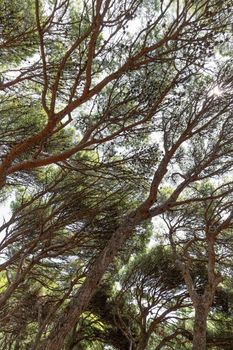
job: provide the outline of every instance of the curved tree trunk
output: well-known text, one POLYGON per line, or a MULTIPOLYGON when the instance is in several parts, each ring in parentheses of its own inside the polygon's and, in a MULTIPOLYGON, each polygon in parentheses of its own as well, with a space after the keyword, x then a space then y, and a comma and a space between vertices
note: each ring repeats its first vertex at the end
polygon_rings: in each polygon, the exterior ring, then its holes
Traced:
POLYGON ((112 261, 122 245, 130 235, 135 226, 134 220, 127 218, 123 224, 114 234, 98 257, 90 270, 88 275, 85 281, 71 301, 55 322, 54 327, 47 338, 40 344, 34 346, 33 350, 59 350, 63 348, 64 340, 67 335, 72 330, 80 316, 86 308, 97 289, 100 281, 107 268, 112 261))

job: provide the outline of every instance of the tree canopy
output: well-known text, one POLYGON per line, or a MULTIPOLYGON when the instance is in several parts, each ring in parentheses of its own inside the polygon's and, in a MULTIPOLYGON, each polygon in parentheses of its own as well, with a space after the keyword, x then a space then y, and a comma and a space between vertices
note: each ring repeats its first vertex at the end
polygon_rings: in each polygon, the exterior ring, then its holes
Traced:
POLYGON ((8 350, 101 350, 218 349, 233 349, 232 323, 233 297, 232 289, 233 219, 233 126, 232 109, 233 105, 232 44, 232 0, 21 0, 15 1, 0 0, 0 63, 0 105, 1 113, 0 136, 0 199, 3 207, 10 205, 10 215, 2 221, 0 243, 0 348, 8 350))

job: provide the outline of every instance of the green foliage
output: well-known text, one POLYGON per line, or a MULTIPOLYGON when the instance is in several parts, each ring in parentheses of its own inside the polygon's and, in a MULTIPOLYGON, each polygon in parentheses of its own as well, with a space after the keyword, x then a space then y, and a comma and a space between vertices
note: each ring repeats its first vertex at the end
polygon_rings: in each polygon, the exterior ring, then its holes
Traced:
POLYGON ((35 17, 35 2, 31 0, 27 0, 23 2, 15 0, 10 1, 4 0, 0 0, 0 11, 1 33, 2 43, 3 49, 1 53, 1 63, 5 69, 7 67, 6 62, 11 64, 15 66, 25 60, 36 52, 36 48, 38 44, 38 38, 35 30, 36 26, 35 17))
POLYGON ((193 308, 181 265, 186 268, 198 296, 202 296, 206 288, 210 287, 209 240, 214 241, 214 279, 220 271, 225 279, 217 288, 209 314, 208 345, 223 333, 225 338, 229 337, 232 306, 232 262, 232 155, 233 151, 232 92, 232 63, 228 58, 231 45, 229 36, 231 29, 230 11, 233 1, 203 0, 172 1, 136 0, 110 1, 0 0, 0 46, 1 50, 0 93, 1 122, 0 127, 0 202, 4 205, 11 201, 11 216, 2 226, 0 246, 0 348, 9 350, 48 349, 76 350, 131 349, 191 349, 193 308), (147 244, 156 231, 155 248, 149 249, 147 244), (214 94, 216 85, 222 93, 214 94), (60 335, 64 344, 57 345, 60 335), (222 51, 223 57, 216 63, 222 51), (152 221, 154 215, 159 219, 152 221))

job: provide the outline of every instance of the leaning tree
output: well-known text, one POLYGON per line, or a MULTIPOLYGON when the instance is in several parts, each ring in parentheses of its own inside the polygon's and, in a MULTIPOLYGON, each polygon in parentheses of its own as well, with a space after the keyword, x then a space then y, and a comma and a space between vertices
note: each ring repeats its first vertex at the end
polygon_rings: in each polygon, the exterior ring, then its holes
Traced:
MULTIPOLYGON (((110 270, 115 258, 143 248, 146 240, 146 224, 154 217, 164 215, 192 203, 206 203, 209 197, 193 191, 193 187, 207 179, 214 183, 232 170, 233 135, 232 108, 232 80, 231 63, 226 53, 222 62, 215 62, 220 50, 227 50, 231 27, 232 1, 208 0, 162 1, 124 0, 119 3, 109 0, 57 1, 35 0, 7 2, 3 0, 0 4, 1 14, 1 46, 0 98, 2 121, 0 126, 1 144, 0 182, 2 190, 1 198, 12 197, 12 215, 2 226, 1 269, 4 282, 0 301, 5 330, 2 334, 3 343, 7 345, 9 334, 17 323, 17 305, 27 310, 22 290, 28 289, 35 305, 36 318, 28 312, 24 324, 29 326, 30 347, 34 349, 62 349, 67 336, 74 329, 98 288, 105 272, 110 270), (48 306, 46 312, 42 312, 44 304, 48 306)), ((11 339, 11 345, 27 349, 28 340, 20 327, 20 337, 11 339)))

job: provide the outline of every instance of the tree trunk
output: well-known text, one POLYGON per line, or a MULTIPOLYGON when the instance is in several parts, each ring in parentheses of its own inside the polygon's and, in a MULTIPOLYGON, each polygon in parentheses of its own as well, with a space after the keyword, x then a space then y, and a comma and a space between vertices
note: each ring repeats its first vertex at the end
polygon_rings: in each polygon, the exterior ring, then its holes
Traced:
MULTIPOLYGON (((40 345, 35 344, 32 350, 60 350, 63 346, 65 338, 73 328, 78 321, 81 315, 88 305, 91 299, 97 290, 100 282, 104 274, 116 255, 123 245, 126 240, 130 237, 134 228, 139 224, 149 218, 153 217, 166 211, 170 204, 168 200, 164 206, 154 208, 153 212, 148 210, 153 203, 153 195, 150 194, 143 204, 139 206, 136 210, 130 213, 125 219, 122 224, 114 233, 103 250, 96 259, 89 272, 83 284, 72 298, 71 302, 67 306, 54 323, 53 327, 47 338, 43 340, 40 345)), ((154 177, 159 183, 165 174, 167 170, 166 166, 178 147, 174 147, 165 158, 160 168, 155 173, 154 177)), ((183 187, 179 185, 179 191, 170 199, 173 201, 178 197, 178 193, 182 191, 183 187)), ((155 185, 156 184, 152 182, 152 190, 155 185)), ((155 192, 151 190, 151 194, 155 192)))
POLYGON ((207 326, 208 306, 207 307, 204 303, 197 305, 195 308, 195 317, 193 333, 193 345, 192 350, 206 350, 206 336, 207 326))
POLYGON ((136 224, 143 218, 139 216, 140 218, 136 217, 132 218, 127 218, 123 224, 113 235, 105 247, 96 260, 89 272, 85 281, 71 301, 55 322, 54 326, 47 339, 44 340, 39 346, 35 345, 33 350, 60 350, 63 346, 65 338, 73 328, 86 308, 92 297, 95 293, 98 287, 100 281, 107 268, 112 261, 123 244, 130 235, 136 224))
POLYGON ((149 338, 149 335, 147 333, 143 333, 142 335, 141 333, 140 339, 136 347, 136 350, 145 350, 147 346, 149 338))

